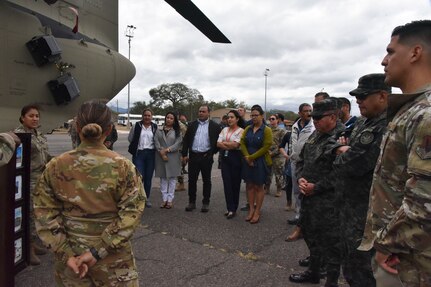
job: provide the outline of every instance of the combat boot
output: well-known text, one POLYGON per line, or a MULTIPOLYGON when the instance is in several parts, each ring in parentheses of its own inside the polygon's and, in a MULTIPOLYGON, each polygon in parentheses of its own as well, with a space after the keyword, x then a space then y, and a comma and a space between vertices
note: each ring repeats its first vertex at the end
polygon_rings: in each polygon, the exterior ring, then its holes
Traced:
POLYGON ((336 287, 340 286, 338 284, 339 272, 333 271, 328 271, 326 275, 326 282, 324 286, 325 287, 336 287))
POLYGON ((269 184, 265 184, 264 188, 265 190, 265 194, 269 194, 270 192, 270 185, 269 184))
POLYGON ((186 189, 184 183, 178 183, 176 188, 175 191, 185 191, 186 189))
POLYGON ((277 190, 275 194, 275 197, 281 197, 282 195, 281 188, 277 188, 277 190))
POLYGON ((296 209, 294 208, 291 201, 288 201, 285 208, 286 211, 291 211, 296 209))
POLYGON ((38 256, 36 255, 35 250, 33 246, 31 246, 30 249, 30 264, 33 265, 40 265, 41 263, 41 262, 38 256))

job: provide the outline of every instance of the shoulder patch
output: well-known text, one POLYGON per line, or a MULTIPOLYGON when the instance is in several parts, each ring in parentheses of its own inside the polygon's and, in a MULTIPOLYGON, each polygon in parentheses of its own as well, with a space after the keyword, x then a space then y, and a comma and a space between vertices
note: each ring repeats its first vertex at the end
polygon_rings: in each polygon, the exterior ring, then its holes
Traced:
POLYGON ((431 159, 431 135, 428 135, 424 137, 421 145, 416 148, 416 152, 418 155, 422 160, 431 159))
POLYGON ((373 142, 374 138, 374 134, 372 132, 366 131, 362 133, 360 137, 360 143, 364 145, 367 145, 373 142))

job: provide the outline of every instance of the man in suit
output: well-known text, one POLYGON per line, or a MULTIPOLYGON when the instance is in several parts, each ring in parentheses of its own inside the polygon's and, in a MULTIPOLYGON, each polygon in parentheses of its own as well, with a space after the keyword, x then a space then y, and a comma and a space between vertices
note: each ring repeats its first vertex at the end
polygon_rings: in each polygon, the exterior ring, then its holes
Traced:
POLYGON ((203 187, 203 196, 201 212, 208 212, 211 193, 211 173, 213 161, 213 156, 217 151, 217 140, 221 130, 220 125, 209 119, 210 113, 210 108, 206 105, 202 105, 199 109, 198 119, 190 123, 183 140, 182 155, 182 161, 185 163, 189 162, 189 187, 188 191, 189 199, 189 203, 185 210, 190 211, 194 210, 196 206, 197 180, 200 172, 202 173, 203 187))

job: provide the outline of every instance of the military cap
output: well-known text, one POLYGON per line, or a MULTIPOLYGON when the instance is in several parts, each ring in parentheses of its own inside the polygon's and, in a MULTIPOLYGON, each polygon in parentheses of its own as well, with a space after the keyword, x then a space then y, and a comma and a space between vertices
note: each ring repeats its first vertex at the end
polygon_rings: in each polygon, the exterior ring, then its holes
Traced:
POLYGON ((337 109, 337 101, 333 99, 326 99, 320 102, 313 103, 313 110, 311 114, 312 117, 317 117, 325 115, 332 113, 335 113, 337 109))
POLYGON ((373 93, 381 91, 386 91, 390 94, 392 88, 385 84, 384 79, 385 81, 385 74, 379 73, 375 73, 373 74, 368 74, 361 77, 358 82, 358 87, 355 89, 349 92, 350 95, 357 97, 365 97, 373 93))

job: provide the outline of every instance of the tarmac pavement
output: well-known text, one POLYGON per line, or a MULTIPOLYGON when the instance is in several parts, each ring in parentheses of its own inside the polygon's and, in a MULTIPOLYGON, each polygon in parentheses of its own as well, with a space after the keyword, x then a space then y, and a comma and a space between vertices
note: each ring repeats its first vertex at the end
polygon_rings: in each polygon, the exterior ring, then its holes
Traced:
MULTIPOLYGON (((287 244, 284 240, 294 227, 287 225, 286 220, 293 217, 293 212, 284 211, 286 201, 285 194, 279 198, 274 197, 275 187, 272 188, 270 195, 265 196, 260 223, 253 225, 245 221, 246 212, 238 211, 237 216, 229 220, 223 216, 226 209, 221 176, 217 166, 217 156, 215 156, 212 177, 212 194, 209 213, 200 213, 202 194, 202 181, 198 181, 197 209, 186 213, 184 209, 188 202, 187 191, 176 192, 173 209, 160 209, 161 197, 158 179, 153 179, 153 186, 150 200, 153 204, 153 208, 146 208, 140 224, 135 233, 132 240, 139 276, 140 286, 320 286, 315 284, 297 284, 289 282, 288 278, 291 273, 299 272, 306 269, 298 266, 298 260, 308 255, 308 251, 303 240, 287 244)), ((55 286, 53 274, 53 255, 40 256, 42 264, 38 266, 29 266, 15 277, 15 286, 55 286)), ((70 139, 67 134, 53 134, 47 136, 51 153, 57 155, 71 148, 70 139)), ((127 134, 119 133, 119 140, 114 146, 114 150, 129 158, 127 151, 127 134)), ((245 201, 245 186, 243 183, 240 198, 241 206, 245 201)), ((341 278, 339 286, 347 286, 341 278)), ((322 279, 321 286, 325 283, 322 279)))

